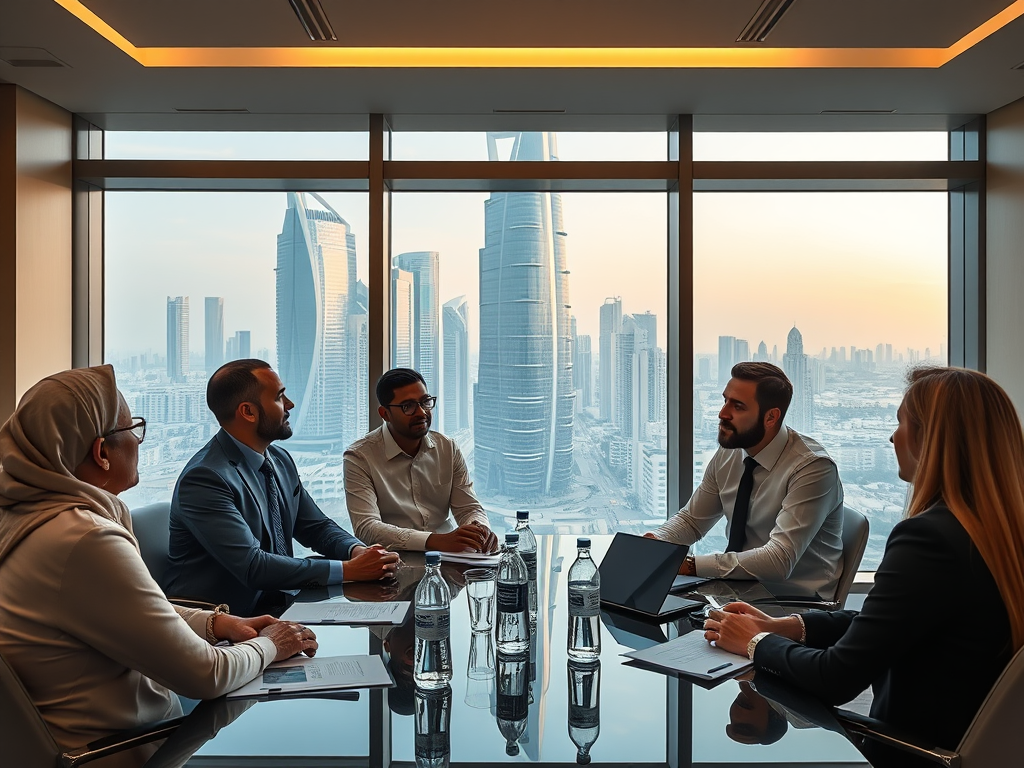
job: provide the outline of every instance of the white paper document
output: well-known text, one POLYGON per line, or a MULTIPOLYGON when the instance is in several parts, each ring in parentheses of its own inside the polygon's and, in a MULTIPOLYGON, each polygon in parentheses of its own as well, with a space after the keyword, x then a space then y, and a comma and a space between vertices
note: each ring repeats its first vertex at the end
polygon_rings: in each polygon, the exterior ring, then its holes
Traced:
POLYGON ((500 559, 500 554, 491 554, 467 552, 441 552, 441 560, 444 562, 475 565, 480 567, 491 566, 496 566, 500 559))
POLYGON ((666 643, 622 654, 637 661, 709 680, 735 675, 753 666, 752 662, 744 656, 731 653, 711 645, 704 637, 702 631, 692 631, 666 643))
POLYGON ((387 602, 351 602, 339 600, 327 600, 325 601, 304 603, 298 602, 291 605, 281 616, 282 620, 291 621, 307 625, 399 625, 404 622, 411 604, 409 601, 387 602))
POLYGON ((341 656, 321 658, 301 656, 272 664, 264 670, 262 674, 249 683, 227 694, 228 698, 270 697, 283 694, 293 695, 297 693, 392 686, 392 680, 380 656, 341 656))

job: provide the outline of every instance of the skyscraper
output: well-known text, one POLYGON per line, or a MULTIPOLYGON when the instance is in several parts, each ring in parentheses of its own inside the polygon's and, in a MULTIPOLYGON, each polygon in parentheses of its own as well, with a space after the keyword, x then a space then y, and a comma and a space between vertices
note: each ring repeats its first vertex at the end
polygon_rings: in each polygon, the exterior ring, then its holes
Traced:
POLYGON ((734 364, 741 362, 745 362, 750 360, 749 345, 748 341, 743 339, 737 339, 735 343, 735 351, 734 364))
POLYGON ((175 298, 167 297, 167 375, 174 382, 184 381, 190 369, 189 360, 189 298, 185 296, 179 296, 175 298))
POLYGON ((251 357, 251 336, 250 331, 237 331, 232 337, 227 340, 227 347, 225 356, 227 361, 243 359, 247 359, 251 357))
POLYGON ((720 384, 724 386, 728 382, 731 377, 731 370, 736 361, 736 338, 731 336, 719 336, 718 373, 718 380, 720 384))
POLYGON ((765 342, 762 340, 759 344, 756 352, 753 358, 754 361, 767 362, 769 357, 769 356, 765 342))
POLYGON ((640 328, 646 332, 647 346, 650 350, 658 347, 657 338, 657 316, 648 311, 642 314, 635 314, 632 316, 635 324, 640 328))
POLYGON ((440 376, 439 343, 440 337, 439 268, 438 253, 434 251, 400 253, 395 259, 395 267, 412 275, 413 297, 412 331, 413 345, 412 367, 422 375, 429 393, 437 394, 440 376))
POLYGON ((468 304, 465 296, 459 296, 445 303, 442 308, 443 350, 443 393, 441 415, 441 427, 444 432, 450 434, 470 427, 469 406, 471 393, 469 386, 469 349, 468 304))
POLYGON ((615 388, 615 366, 616 354, 615 350, 616 336, 620 331, 622 322, 621 297, 606 298, 600 309, 599 344, 599 414, 603 420, 613 421, 615 417, 615 404, 617 398, 615 388))
POLYGON ((579 399, 578 408, 586 408, 593 405, 592 381, 592 340, 589 334, 576 336, 577 341, 574 352, 573 368, 575 381, 574 385, 577 391, 579 399))
POLYGON ((358 357, 362 324, 350 322, 350 315, 364 315, 357 301, 355 238, 347 222, 316 193, 310 195, 327 210, 307 208, 306 193, 288 193, 288 205, 281 232, 277 239, 277 268, 276 272, 278 369, 295 405, 291 418, 297 446, 315 450, 343 447, 359 436, 357 427, 345 425, 354 418, 351 414, 365 411, 357 405, 364 402, 368 392, 359 387, 366 374, 350 366, 358 357))
POLYGON ((414 279, 412 273, 398 268, 392 268, 392 345, 391 350, 393 367, 415 368, 414 351, 414 279))
MULTIPOLYGON (((561 199, 557 193, 543 192, 511 193, 494 192, 485 203, 485 245, 480 250, 479 378, 475 392, 475 470, 478 488, 484 494, 504 494, 515 500, 548 499, 569 490, 573 461, 573 400, 568 278, 561 199)), ((511 160, 549 161, 557 159, 554 133, 488 133, 489 159, 498 159, 497 139, 512 138, 511 160)))
POLYGON ((814 429, 813 402, 813 383, 808 358, 804 353, 802 335, 794 325, 788 335, 786 352, 784 356, 784 370, 793 385, 794 390, 792 402, 785 420, 789 426, 801 432, 808 432, 814 429))
POLYGON ((224 363, 224 346, 225 342, 224 333, 223 311, 224 301, 222 297, 205 297, 204 327, 205 335, 205 371, 208 377, 224 363))

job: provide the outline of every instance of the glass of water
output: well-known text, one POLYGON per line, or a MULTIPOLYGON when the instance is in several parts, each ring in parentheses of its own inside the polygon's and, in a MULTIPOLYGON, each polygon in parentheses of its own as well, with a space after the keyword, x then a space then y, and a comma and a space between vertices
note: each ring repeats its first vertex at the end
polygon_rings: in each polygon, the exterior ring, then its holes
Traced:
POLYGON ((464 572, 469 605, 470 623, 472 632, 488 632, 492 629, 495 603, 496 579, 496 570, 489 568, 474 568, 464 572))

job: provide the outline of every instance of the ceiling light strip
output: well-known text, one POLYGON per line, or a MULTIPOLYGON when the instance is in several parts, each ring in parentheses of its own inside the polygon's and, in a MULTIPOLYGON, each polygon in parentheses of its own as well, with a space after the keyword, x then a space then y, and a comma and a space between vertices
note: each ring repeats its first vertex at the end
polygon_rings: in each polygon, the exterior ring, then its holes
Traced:
POLYGON ((674 69, 703 68, 855 69, 866 68, 938 68, 1023 15, 1024 0, 1018 0, 947 48, 884 48, 880 49, 794 48, 407 48, 286 47, 280 48, 138 48, 78 0, 53 0, 108 41, 146 67, 353 68, 662 68, 674 69))

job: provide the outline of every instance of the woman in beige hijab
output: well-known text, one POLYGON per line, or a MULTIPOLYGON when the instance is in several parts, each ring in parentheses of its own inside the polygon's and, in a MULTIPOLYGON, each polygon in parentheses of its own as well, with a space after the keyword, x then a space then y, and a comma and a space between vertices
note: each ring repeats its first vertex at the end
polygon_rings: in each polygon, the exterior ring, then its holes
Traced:
MULTIPOLYGON (((190 698, 214 698, 255 678, 271 662, 303 652, 312 655, 318 646, 311 630, 267 617, 248 619, 172 606, 149 574, 132 533, 128 509, 116 495, 137 483, 138 447, 145 433, 145 421, 132 418, 109 365, 68 371, 44 379, 25 394, 13 415, 0 429, 0 653, 19 676, 59 746, 72 750, 118 730, 177 715, 182 711, 174 692, 190 698), (214 647, 219 640, 233 641, 234 645, 214 647)), ((151 750, 141 748, 104 762, 104 766, 138 766, 151 750)))

